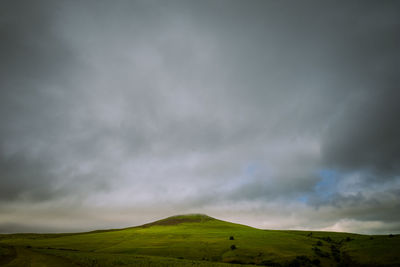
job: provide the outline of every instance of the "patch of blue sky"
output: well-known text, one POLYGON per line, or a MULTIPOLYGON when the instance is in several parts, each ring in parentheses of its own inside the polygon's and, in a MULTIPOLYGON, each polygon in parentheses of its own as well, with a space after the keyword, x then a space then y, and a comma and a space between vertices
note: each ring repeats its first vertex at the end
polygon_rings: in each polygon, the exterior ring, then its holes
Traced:
POLYGON ((307 204, 309 200, 309 196, 307 195, 303 195, 297 198, 298 203, 299 202, 307 204))
POLYGON ((318 182, 314 186, 312 191, 307 193, 303 193, 296 198, 296 201, 302 203, 307 204, 314 201, 316 196, 319 200, 328 201, 338 192, 339 187, 338 185, 341 174, 337 171, 332 169, 323 169, 316 172, 316 174, 319 178, 318 182))
POLYGON ((250 163, 248 164, 244 167, 243 174, 244 172, 245 176, 249 176, 251 177, 256 175, 258 168, 259 170, 258 164, 254 163, 250 163))
POLYGON ((340 177, 340 173, 334 170, 330 169, 323 169, 317 172, 320 179, 315 185, 314 188, 315 193, 321 198, 326 200, 332 197, 338 190, 338 178, 340 177))

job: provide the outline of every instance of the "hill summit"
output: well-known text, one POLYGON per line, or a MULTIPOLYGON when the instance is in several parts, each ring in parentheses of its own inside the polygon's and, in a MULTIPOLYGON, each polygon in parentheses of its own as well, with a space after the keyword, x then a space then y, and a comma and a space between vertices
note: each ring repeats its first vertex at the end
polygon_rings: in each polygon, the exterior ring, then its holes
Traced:
POLYGON ((145 224, 140 227, 147 227, 159 225, 175 225, 183 223, 198 223, 210 221, 214 220, 218 220, 214 218, 204 214, 185 214, 181 215, 177 215, 168 217, 164 219, 158 220, 154 222, 145 224))

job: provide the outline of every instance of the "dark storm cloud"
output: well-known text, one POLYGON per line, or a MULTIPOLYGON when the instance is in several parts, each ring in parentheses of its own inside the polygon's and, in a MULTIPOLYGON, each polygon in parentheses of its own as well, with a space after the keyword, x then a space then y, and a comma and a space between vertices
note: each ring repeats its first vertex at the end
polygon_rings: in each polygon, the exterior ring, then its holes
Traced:
POLYGON ((31 229, 20 222, 33 218, 38 230, 43 222, 33 214, 39 213, 54 224, 48 226, 57 229, 127 226, 174 213, 195 212, 222 214, 231 219, 235 210, 238 218, 253 218, 250 224, 262 227, 357 229, 364 232, 399 228, 398 218, 389 218, 398 208, 395 193, 399 185, 399 127, 397 121, 399 92, 399 4, 388 1, 384 3, 353 1, 349 3, 308 1, 299 3, 256 1, 123 1, 112 3, 106 1, 32 2, 3 1, 0 10, 0 71, 0 120, 0 206, 2 231, 31 229), (63 227, 63 219, 76 218, 63 227))
MULTIPOLYGON (((74 175, 76 164, 75 159, 84 152, 76 150, 70 154, 77 154, 63 162, 71 144, 80 143, 88 144, 88 140, 81 128, 74 129, 74 122, 78 121, 70 118, 78 115, 78 120, 81 114, 74 114, 76 99, 80 93, 74 86, 79 78, 79 74, 84 68, 71 49, 67 46, 54 25, 54 20, 59 14, 59 4, 49 1, 28 2, 24 1, 3 1, 1 5, 0 52, 0 89, 1 93, 0 104, 0 116, 1 120, 0 137, 0 197, 1 201, 14 200, 20 198, 42 200, 55 198, 61 195, 63 190, 57 187, 57 183, 74 175), (79 131, 79 137, 70 135, 79 131)), ((67 186, 76 191, 75 186, 67 186)))
POLYGON ((400 156, 399 151, 400 144, 398 138, 400 127, 396 120, 399 109, 398 100, 400 96, 399 83, 400 54, 397 49, 400 44, 400 38, 397 34, 400 30, 400 22, 396 15, 400 10, 399 5, 388 5, 379 5, 372 9, 371 3, 360 9, 365 11, 364 15, 354 19, 355 23, 348 35, 348 40, 337 47, 341 54, 333 58, 334 74, 340 76, 338 85, 349 91, 339 104, 336 114, 323 135, 322 152, 327 163, 337 167, 354 169, 367 168, 377 172, 383 178, 387 173, 398 174, 400 156))
POLYGON ((9 157, 2 157, 0 161, 0 174, 1 178, 0 197, 0 201, 14 200, 20 197, 22 197, 21 194, 27 193, 26 197, 33 198, 37 200, 50 198, 51 196, 52 175, 49 170, 47 164, 38 160, 28 159, 21 155, 17 154, 9 157))
MULTIPOLYGON (((374 86, 375 90, 366 93, 369 95, 361 93, 351 99, 346 100, 346 105, 342 109, 338 116, 328 128, 324 137, 324 141, 322 149, 327 163, 340 168, 346 168, 355 169, 366 168, 376 172, 382 178, 398 175, 400 164, 400 142, 398 137, 400 133, 400 127, 398 121, 398 114, 400 114, 400 106, 398 102, 400 98, 400 91, 397 87, 399 83, 394 80, 392 84, 386 84, 385 81, 381 84, 374 86)), ((393 52, 395 57, 397 52, 393 52)))
POLYGON ((70 57, 71 53, 63 45, 52 29, 52 16, 56 14, 57 6, 44 2, 2 1, 0 11, 1 24, 0 29, 1 40, 0 45, 0 116, 1 120, 0 135, 0 176, 0 200, 14 199, 24 192, 31 193, 39 198, 49 197, 52 178, 49 170, 50 164, 46 155, 38 154, 46 139, 50 142, 52 135, 57 134, 62 125, 56 113, 62 102, 55 103, 46 90, 63 80, 62 72, 67 71, 71 63, 70 57), (39 136, 46 136, 44 139, 39 136))

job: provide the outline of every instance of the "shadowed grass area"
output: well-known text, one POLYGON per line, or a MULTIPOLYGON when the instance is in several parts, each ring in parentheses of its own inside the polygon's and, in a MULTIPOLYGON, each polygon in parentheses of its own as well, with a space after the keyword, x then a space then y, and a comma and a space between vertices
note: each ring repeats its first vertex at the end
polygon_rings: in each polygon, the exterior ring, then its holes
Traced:
POLYGON ((85 266, 106 266, 130 265, 135 266, 204 266, 212 266, 209 264, 228 263, 253 264, 271 266, 352 266, 359 264, 368 264, 376 266, 400 266, 400 260, 396 253, 400 248, 400 236, 370 236, 346 233, 263 230, 219 220, 200 214, 175 216, 140 226, 118 230, 98 231, 76 234, 26 234, 4 235, 0 236, 0 243, 9 248, 17 248, 17 255, 30 252, 42 255, 47 255, 85 266))

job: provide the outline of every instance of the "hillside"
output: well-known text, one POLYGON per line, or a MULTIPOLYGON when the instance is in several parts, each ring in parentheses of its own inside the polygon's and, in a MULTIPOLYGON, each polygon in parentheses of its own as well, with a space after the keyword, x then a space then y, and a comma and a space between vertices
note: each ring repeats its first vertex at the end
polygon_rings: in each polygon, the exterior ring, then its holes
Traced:
POLYGON ((398 253, 400 249, 400 236, 371 236, 345 233, 298 231, 262 230, 243 225, 218 220, 208 216, 199 214, 174 216, 154 222, 130 228, 71 234, 22 234, 0 235, 0 266, 23 266, 29 263, 33 266, 83 266, 222 266, 228 266, 232 264, 244 264, 272 266, 400 266, 400 257, 398 253))

